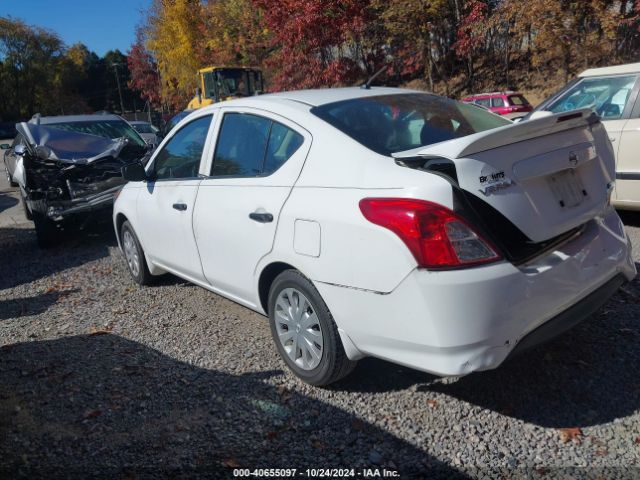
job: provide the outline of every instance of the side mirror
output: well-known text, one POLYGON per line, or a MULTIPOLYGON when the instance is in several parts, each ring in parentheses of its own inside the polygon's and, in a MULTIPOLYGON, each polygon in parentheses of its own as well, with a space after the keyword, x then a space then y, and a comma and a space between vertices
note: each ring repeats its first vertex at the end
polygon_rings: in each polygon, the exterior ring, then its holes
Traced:
POLYGON ((141 163, 137 162, 122 167, 121 172, 124 179, 128 181, 137 182, 144 181, 148 179, 148 177, 144 168, 141 163))
POLYGON ((0 150, 6 150, 10 148, 10 144, 6 143, 2 143, 4 144, 0 144, 0 150))

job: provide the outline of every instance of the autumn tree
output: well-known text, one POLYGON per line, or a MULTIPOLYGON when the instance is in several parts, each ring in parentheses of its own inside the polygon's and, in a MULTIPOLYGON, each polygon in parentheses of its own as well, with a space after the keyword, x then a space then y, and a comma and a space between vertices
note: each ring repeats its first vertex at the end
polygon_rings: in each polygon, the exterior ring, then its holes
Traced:
POLYGON ((203 21, 200 26, 202 42, 198 42, 198 56, 205 65, 235 66, 262 66, 265 59, 270 52, 271 40, 271 32, 265 25, 262 10, 254 6, 252 0, 209 0, 203 7, 203 21))
POLYGON ((342 85, 349 85, 364 77, 366 59, 359 55, 368 23, 374 20, 370 15, 369 2, 361 0, 254 0, 254 4, 262 10, 266 27, 272 32, 271 45, 273 52, 265 63, 274 70, 272 88, 276 90, 342 85))
POLYGON ((131 76, 127 86, 140 93, 141 98, 149 102, 152 107, 159 109, 162 107, 162 98, 160 90, 160 80, 158 66, 152 54, 146 49, 143 29, 138 28, 136 41, 132 46, 127 56, 127 63, 131 76))
POLYGON ((198 44, 202 42, 201 32, 202 18, 202 5, 200 0, 154 0, 148 19, 146 48, 152 53, 157 62, 158 68, 160 74, 162 95, 175 107, 184 107, 188 100, 193 94, 197 85, 197 70, 203 66, 197 55, 198 44))

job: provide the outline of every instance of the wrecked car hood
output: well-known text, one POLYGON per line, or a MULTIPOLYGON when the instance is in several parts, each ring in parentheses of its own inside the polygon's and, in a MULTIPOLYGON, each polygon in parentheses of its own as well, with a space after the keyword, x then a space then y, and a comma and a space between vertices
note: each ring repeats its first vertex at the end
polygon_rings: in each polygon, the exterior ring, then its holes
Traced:
POLYGON ((86 165, 107 157, 117 157, 121 151, 128 143, 126 138, 110 139, 95 135, 70 131, 50 126, 23 122, 16 125, 18 132, 24 136, 35 151, 38 158, 72 164, 86 165))

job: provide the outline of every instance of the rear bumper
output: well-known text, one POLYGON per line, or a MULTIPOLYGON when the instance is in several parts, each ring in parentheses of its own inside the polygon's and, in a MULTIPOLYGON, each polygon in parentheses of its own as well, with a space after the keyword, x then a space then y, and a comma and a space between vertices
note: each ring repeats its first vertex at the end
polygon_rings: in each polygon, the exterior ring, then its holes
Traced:
POLYGON ((545 343, 566 332, 586 319, 599 310, 616 292, 626 281, 626 278, 620 274, 613 278, 583 299, 552 319, 546 322, 536 329, 522 338, 511 352, 509 356, 515 356, 538 345, 545 343))
POLYGON ((573 326, 592 313, 611 296, 624 280, 631 280, 636 273, 624 227, 614 210, 610 209, 605 217, 591 222, 582 234, 541 257, 518 267, 506 262, 458 271, 437 272, 415 269, 390 293, 384 294, 316 282, 317 287, 330 309, 340 329, 348 353, 353 359, 360 355, 370 355, 440 375, 459 375, 498 367, 513 351, 525 350, 531 344, 546 340, 573 326))

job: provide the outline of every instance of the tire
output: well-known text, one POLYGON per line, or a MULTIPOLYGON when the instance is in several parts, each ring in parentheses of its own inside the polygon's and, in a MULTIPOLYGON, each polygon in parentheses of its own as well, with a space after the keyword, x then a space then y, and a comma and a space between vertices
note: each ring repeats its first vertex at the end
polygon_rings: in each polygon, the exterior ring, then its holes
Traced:
POLYGON ((337 327, 327 306, 312 283, 296 270, 290 269, 277 276, 271 286, 269 294, 269 312, 270 326, 273 338, 280 355, 291 371, 306 383, 317 386, 324 386, 337 381, 349 374, 357 363, 348 359, 344 350, 337 327))
POLYGON ((26 219, 31 221, 33 220, 33 216, 31 211, 30 211, 25 197, 20 190, 20 194, 21 202, 26 219))
POLYGON ((37 243, 40 248, 49 248, 60 242, 60 232, 56 224, 41 213, 33 212, 32 217, 34 224, 36 233, 37 243))
POLYGON ((14 181, 12 177, 7 168, 6 163, 5 163, 4 167, 6 176, 8 182, 11 187, 17 187, 18 185, 18 183, 14 181))
POLYGON ((136 283, 143 286, 153 283, 154 279, 148 268, 143 250, 137 237, 130 223, 126 220, 122 225, 120 232, 120 237, 123 251, 128 270, 136 283))

